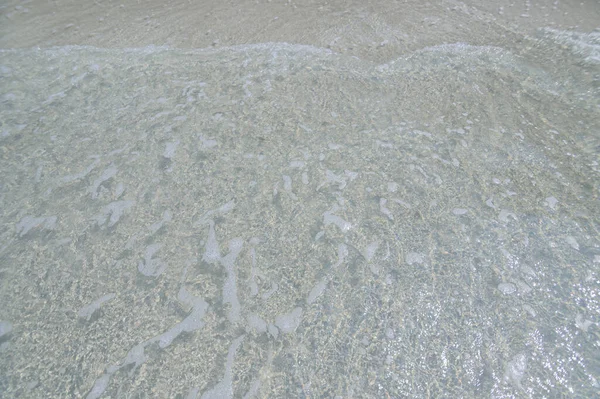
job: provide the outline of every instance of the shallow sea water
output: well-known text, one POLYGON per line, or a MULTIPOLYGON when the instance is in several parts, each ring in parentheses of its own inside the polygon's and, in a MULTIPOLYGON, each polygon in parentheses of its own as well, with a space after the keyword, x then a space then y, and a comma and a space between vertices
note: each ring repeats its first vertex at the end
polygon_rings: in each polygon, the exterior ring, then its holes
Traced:
POLYGON ((334 397, 347 398, 592 397, 600 392, 600 201, 600 35, 544 29, 514 49, 454 44, 423 49, 382 65, 311 46, 272 43, 203 50, 185 50, 156 47, 125 50, 78 47, 1 50, 0 83, 0 391, 3 397, 167 398, 334 397))

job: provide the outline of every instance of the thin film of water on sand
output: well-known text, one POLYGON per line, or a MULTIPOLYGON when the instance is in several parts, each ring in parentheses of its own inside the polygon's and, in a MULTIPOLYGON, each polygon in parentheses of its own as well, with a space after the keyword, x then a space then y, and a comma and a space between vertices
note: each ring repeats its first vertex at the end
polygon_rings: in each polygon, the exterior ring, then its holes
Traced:
POLYGON ((27 396, 228 398, 232 397, 495 397, 588 396, 598 391, 598 319, 600 311, 598 269, 598 93, 589 86, 598 75, 598 36, 546 30, 530 40, 530 52, 519 56, 500 48, 456 44, 424 49, 382 66, 308 46, 271 44, 193 51, 158 48, 107 50, 85 47, 2 51, 1 235, 2 284, 0 388, 8 397, 27 396))

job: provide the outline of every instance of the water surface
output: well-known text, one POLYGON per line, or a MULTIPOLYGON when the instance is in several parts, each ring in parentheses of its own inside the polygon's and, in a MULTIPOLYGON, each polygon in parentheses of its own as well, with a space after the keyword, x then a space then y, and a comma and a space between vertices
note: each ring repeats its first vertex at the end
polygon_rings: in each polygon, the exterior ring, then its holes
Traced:
POLYGON ((191 398, 265 397, 494 397, 593 397, 600 388, 599 173, 599 112, 600 35, 544 29, 515 49, 458 43, 424 48, 383 64, 311 46, 271 43, 200 50, 166 48, 110 49, 76 46, 1 51, 0 84, 0 274, 0 389, 4 397, 168 397, 191 398))

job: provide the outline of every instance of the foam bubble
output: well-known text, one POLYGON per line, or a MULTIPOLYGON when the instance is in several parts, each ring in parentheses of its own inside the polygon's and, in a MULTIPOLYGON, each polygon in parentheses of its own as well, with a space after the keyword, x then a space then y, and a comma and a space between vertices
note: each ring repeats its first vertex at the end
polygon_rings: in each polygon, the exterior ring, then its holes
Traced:
POLYGON ((227 273, 227 278, 223 286, 223 302, 231 305, 231 306, 228 312, 228 320, 233 323, 239 322, 241 306, 237 294, 237 289, 235 267, 235 262, 243 246, 244 241, 240 238, 235 238, 229 241, 229 247, 230 253, 221 259, 221 262, 227 273))
POLYGON ((386 216, 389 220, 393 221, 394 219, 392 212, 387 207, 387 199, 383 198, 380 198, 379 204, 380 208, 380 212, 386 216))
POLYGON ((352 226, 349 222, 336 215, 335 215, 330 211, 328 211, 323 214, 324 221, 324 225, 327 226, 331 224, 335 225, 343 231, 341 232, 346 232, 350 230, 352 226))
POLYGON ((94 181, 90 189, 90 192, 93 199, 98 198, 100 194, 99 191, 103 183, 104 183, 112 179, 117 174, 118 170, 116 167, 112 166, 102 172, 102 174, 96 179, 94 181))
POLYGON ((97 299, 90 304, 81 308, 78 313, 78 317, 87 321, 89 321, 105 302, 112 300, 116 295, 115 293, 111 293, 103 296, 97 299))
POLYGON ((253 313, 249 313, 246 319, 249 328, 256 332, 257 333, 263 333, 267 331, 267 323, 259 316, 253 313))
POLYGON ((327 286, 328 280, 328 279, 324 277, 312 288, 306 300, 307 304, 311 304, 315 302, 318 298, 325 290, 327 286))
POLYGON ((7 321, 0 321, 0 342, 5 340, 12 332, 13 328, 11 323, 7 321))
POLYGON ((217 241, 214 227, 214 223, 211 219, 209 222, 209 228, 208 237, 206 241, 205 247, 205 251, 202 260, 207 263, 214 264, 221 260, 219 245, 217 241))
POLYGON ((505 374, 505 380, 510 381, 516 388, 522 389, 521 382, 525 374, 527 367, 527 359, 526 354, 522 353, 514 356, 509 362, 506 367, 505 374))
POLYGON ((220 382, 212 388, 202 394, 201 399, 229 399, 233 398, 233 364, 236 353, 244 338, 244 336, 240 336, 233 341, 229 348, 226 360, 224 376, 220 382))
POLYGON ((99 226, 102 226, 108 222, 108 227, 111 227, 118 223, 121 218, 125 212, 132 208, 136 201, 125 200, 121 201, 115 201, 110 203, 102 209, 102 212, 95 218, 99 226))
POLYGON ((545 199, 545 204, 553 210, 555 210, 558 203, 559 201, 554 197, 552 196, 545 199))
POLYGON ((510 283, 500 283, 497 288, 501 292, 505 295, 509 295, 515 293, 517 290, 516 286, 514 284, 510 283))
POLYGON ((410 252, 406 255, 405 259, 406 263, 410 265, 417 264, 422 264, 424 261, 424 257, 422 254, 414 252, 410 252))
POLYGON ((295 331, 299 326, 301 322, 303 311, 302 307, 297 307, 289 313, 282 315, 278 316, 275 321, 275 325, 279 328, 280 331, 287 334, 295 331))
POLYGON ((180 142, 179 140, 176 141, 167 143, 164 150, 163 157, 167 158, 168 159, 172 159, 174 156, 177 148, 180 142))
POLYGON ((517 218, 515 214, 508 211, 509 210, 502 209, 499 214, 498 217, 499 220, 505 223, 508 223, 509 221, 509 217, 514 218, 512 219, 517 220, 517 218))
POLYGON ((573 249, 578 250, 579 250, 580 247, 578 243, 574 237, 570 236, 567 236, 565 240, 567 244, 569 244, 573 249))
POLYGON ((46 230, 54 230, 56 226, 57 216, 40 217, 24 216, 16 225, 16 231, 19 237, 23 237, 33 229, 46 230))
POLYGON ((338 260, 333 266, 334 269, 340 266, 345 260, 349 253, 348 251, 348 247, 345 243, 340 243, 338 246, 338 260))
POLYGON ((145 254, 145 260, 138 262, 138 271, 144 275, 150 277, 157 277, 162 274, 165 270, 167 266, 162 260, 158 258, 153 258, 157 251, 158 252, 161 247, 161 245, 157 243, 149 245, 146 249, 145 254))
POLYGON ((379 248, 380 244, 380 241, 374 241, 367 245, 367 246, 363 252, 363 255, 368 262, 369 262, 374 258, 375 254, 379 248))

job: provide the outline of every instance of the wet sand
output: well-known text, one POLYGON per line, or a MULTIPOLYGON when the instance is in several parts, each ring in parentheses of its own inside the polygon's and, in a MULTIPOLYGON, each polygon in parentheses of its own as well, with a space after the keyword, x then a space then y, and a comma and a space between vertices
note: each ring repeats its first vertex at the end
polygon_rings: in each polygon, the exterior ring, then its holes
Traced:
POLYGON ((339 53, 353 55, 380 63, 421 48, 440 44, 462 42, 474 45, 495 45, 512 48, 519 34, 531 34, 538 28, 574 29, 581 32, 588 32, 600 27, 600 3, 594 0, 576 1, 541 0, 537 1, 456 1, 450 0, 425 2, 418 0, 392 1, 250 1, 174 1, 170 2, 129 0, 119 1, 36 0, 32 1, 5 1, 0 9, 0 48, 61 46, 68 45, 86 45, 104 48, 131 48, 151 45, 181 48, 204 48, 268 42, 282 42, 328 48, 339 53))

